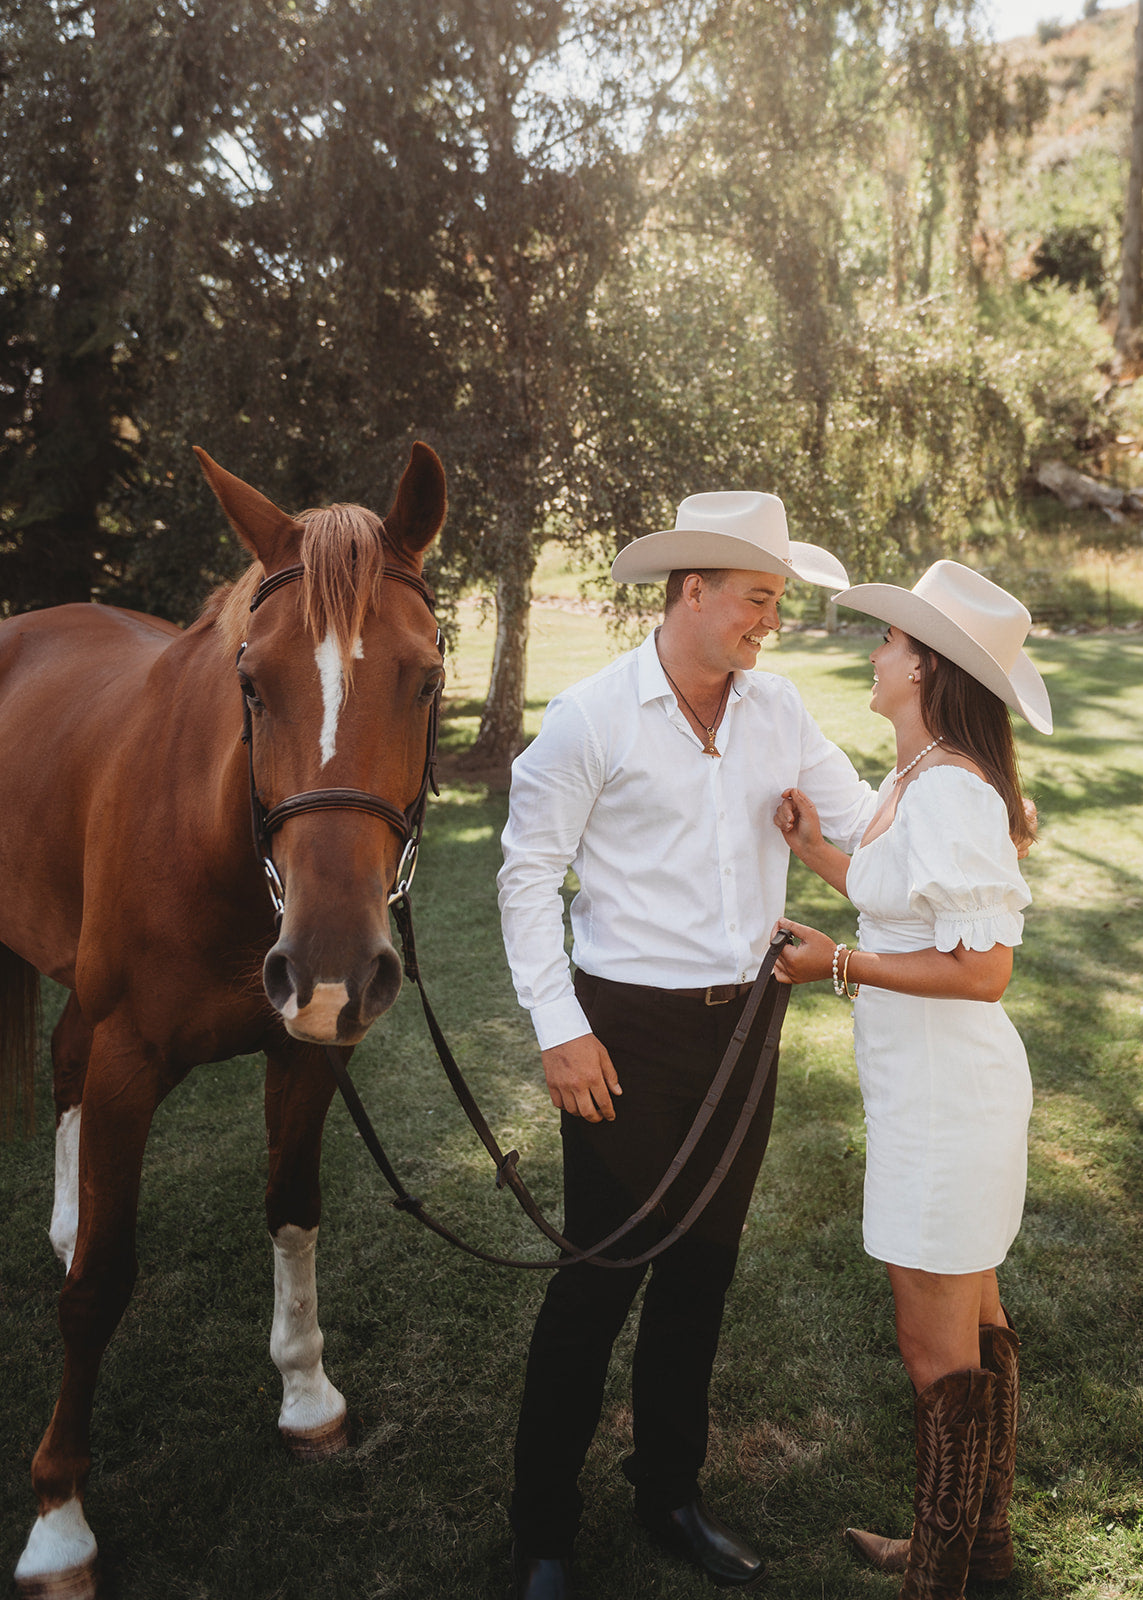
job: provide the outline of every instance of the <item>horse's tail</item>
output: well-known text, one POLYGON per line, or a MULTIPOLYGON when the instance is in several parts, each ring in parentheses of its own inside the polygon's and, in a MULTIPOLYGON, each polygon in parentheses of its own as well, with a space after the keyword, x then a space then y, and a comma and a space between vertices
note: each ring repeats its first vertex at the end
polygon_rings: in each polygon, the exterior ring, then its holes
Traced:
POLYGON ((40 1033, 40 984, 37 969, 0 943, 0 1137, 10 1139, 14 1133, 18 1105, 24 1133, 29 1136, 34 1128, 34 1074, 40 1033))

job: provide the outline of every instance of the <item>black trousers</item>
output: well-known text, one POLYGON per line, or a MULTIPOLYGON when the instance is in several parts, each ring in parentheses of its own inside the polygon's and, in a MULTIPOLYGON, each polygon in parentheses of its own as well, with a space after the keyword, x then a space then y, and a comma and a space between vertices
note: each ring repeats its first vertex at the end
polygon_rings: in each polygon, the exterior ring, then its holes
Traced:
MULTIPOLYGON (((577 1245, 590 1246, 621 1224, 657 1186, 690 1127, 740 1018, 746 996, 722 1005, 612 982, 579 972, 575 988, 594 1032, 611 1055, 624 1093, 615 1099, 615 1122, 594 1124, 563 1114, 565 1233, 577 1245)), ((695 1497, 707 1446, 709 1385, 728 1288, 732 1280, 746 1212, 769 1137, 776 1079, 776 1066, 739 1152, 714 1199, 688 1233, 653 1261, 641 1312, 632 1378, 634 1452, 623 1465, 641 1509, 674 1509, 695 1497)), ((578 1263, 554 1272, 533 1333, 517 1435, 511 1522, 520 1549, 535 1558, 570 1554, 583 1506, 577 1480, 598 1423, 611 1350, 648 1268, 613 1269, 578 1263)), ((677 1222, 702 1188, 726 1146, 749 1088, 765 1037, 764 1005, 718 1109, 686 1167, 654 1214, 610 1251, 616 1258, 638 1254, 677 1222)))

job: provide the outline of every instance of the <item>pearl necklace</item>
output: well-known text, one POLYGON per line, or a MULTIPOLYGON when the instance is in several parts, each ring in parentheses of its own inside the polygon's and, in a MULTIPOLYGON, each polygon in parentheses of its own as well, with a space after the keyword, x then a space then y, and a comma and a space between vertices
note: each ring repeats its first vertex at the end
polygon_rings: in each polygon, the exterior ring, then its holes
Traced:
POLYGON ((899 770, 894 770, 893 779, 894 785, 917 765, 929 752, 943 741, 938 737, 925 746, 912 760, 899 770))

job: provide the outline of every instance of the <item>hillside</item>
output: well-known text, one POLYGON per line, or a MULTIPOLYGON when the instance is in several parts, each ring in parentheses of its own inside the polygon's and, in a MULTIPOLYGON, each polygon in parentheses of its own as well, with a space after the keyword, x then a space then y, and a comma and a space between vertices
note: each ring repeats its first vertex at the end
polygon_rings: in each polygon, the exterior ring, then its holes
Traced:
POLYGON ((1029 278, 1055 265, 1069 286, 1083 288, 1105 301, 1114 297, 1118 269, 1119 236, 1130 134, 1136 5, 1102 11, 1041 42, 1037 36, 1012 40, 997 47, 1007 62, 1014 82, 1029 81, 1028 98, 1039 101, 1042 112, 1030 137, 1013 137, 990 161, 983 216, 991 265, 1000 257, 1009 274, 1029 278))

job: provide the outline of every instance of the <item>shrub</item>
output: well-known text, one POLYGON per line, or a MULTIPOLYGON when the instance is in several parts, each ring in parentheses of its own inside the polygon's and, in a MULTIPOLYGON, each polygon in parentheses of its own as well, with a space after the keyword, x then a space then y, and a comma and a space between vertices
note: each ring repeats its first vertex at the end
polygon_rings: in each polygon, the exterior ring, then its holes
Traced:
POLYGON ((1082 288, 1097 296, 1102 292, 1105 279, 1104 242, 1102 227, 1093 221, 1077 224, 1062 224, 1051 227, 1046 231, 1033 253, 1032 259, 1036 269, 1030 281, 1035 282, 1051 279, 1068 288, 1082 288))

